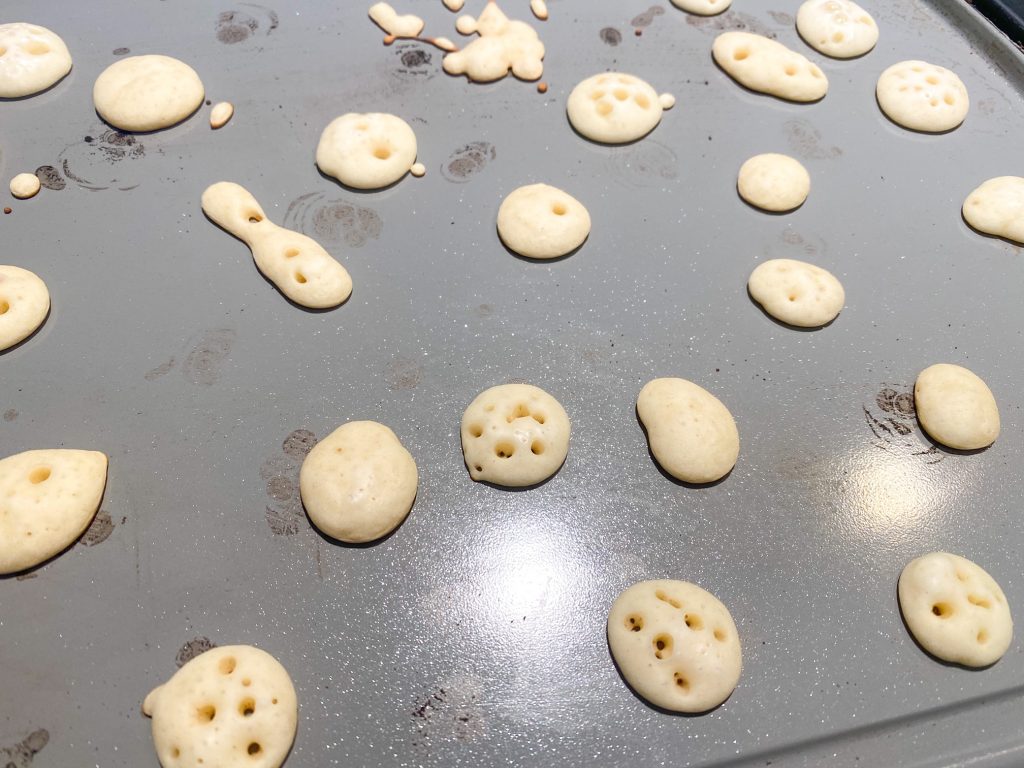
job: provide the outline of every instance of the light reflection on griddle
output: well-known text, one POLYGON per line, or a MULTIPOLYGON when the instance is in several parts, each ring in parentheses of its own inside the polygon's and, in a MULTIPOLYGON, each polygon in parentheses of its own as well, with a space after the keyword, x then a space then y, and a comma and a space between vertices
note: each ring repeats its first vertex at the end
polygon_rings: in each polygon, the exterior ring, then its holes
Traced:
POLYGON ((966 459, 930 463, 922 456, 912 454, 901 455, 870 445, 855 449, 841 460, 841 471, 836 474, 843 497, 841 505, 845 526, 864 539, 896 542, 908 536, 914 538, 932 531, 945 522, 958 516, 960 499, 973 483, 977 473, 975 464, 966 459))

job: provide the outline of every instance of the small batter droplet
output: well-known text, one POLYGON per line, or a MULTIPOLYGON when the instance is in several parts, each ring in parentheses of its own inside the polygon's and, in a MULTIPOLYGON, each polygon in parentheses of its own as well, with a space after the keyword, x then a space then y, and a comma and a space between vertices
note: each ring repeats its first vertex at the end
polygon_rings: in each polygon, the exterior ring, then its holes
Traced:
POLYGON ((676 98, 671 94, 666 93, 659 96, 659 101, 663 109, 666 110, 670 109, 674 106, 676 102, 676 98))
POLYGON ((218 129, 224 126, 231 118, 234 112, 234 106, 229 102, 219 102, 212 108, 210 116, 210 124, 212 129, 218 129))
POLYGON ((425 166, 421 163, 417 162, 410 168, 410 172, 413 176, 417 177, 421 177, 425 175, 426 171, 425 166))

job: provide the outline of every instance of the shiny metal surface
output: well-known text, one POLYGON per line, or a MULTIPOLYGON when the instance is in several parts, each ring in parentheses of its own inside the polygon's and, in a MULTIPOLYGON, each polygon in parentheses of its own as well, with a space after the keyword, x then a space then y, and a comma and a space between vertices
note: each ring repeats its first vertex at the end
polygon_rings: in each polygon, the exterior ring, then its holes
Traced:
MULTIPOLYGON (((1022 363, 1020 248, 970 231, 958 214, 962 198, 984 178, 1021 171, 1023 57, 961 2, 900 0, 871 7, 883 31, 877 50, 856 61, 822 61, 799 42, 786 4, 745 0, 723 17, 699 21, 666 4, 554 0, 545 25, 547 95, 513 79, 482 87, 443 75, 438 51, 413 42, 384 47, 360 4, 44 3, 6 0, 4 18, 36 20, 63 35, 76 61, 69 78, 38 98, 0 103, 3 175, 53 165, 52 188, 0 218, 2 259, 36 270, 49 284, 54 310, 40 333, 0 358, 0 443, 5 454, 46 445, 104 449, 112 459, 103 512, 82 543, 23 577, 0 580, 0 762, 23 766, 156 766, 141 698, 207 644, 253 643, 275 655, 292 674, 300 699, 300 730, 288 767, 346 765, 876 765, 1019 764, 1024 665, 1020 640, 994 668, 971 671, 934 662, 909 638, 896 606, 896 576, 911 557, 944 548, 976 560, 998 579, 1018 616, 1024 615, 1021 551, 1022 363), (603 624, 613 597, 635 580, 666 577, 697 581, 731 608, 744 645, 741 685, 722 707, 702 717, 675 717, 648 708, 621 681, 607 651, 603 624), (419 462, 420 495, 406 524, 374 547, 339 547, 311 530, 296 495, 298 464, 315 438, 356 417, 383 421, 419 462), (559 398, 574 422, 568 461, 551 481, 522 493, 472 483, 462 463, 457 429, 464 406, 483 388, 512 379, 533 382, 559 398), (309 313, 290 305, 254 270, 248 250, 202 217, 199 193, 218 179, 247 186, 275 222, 302 229, 340 257, 356 284, 351 301, 333 312, 309 313), (673 374, 700 382, 731 408, 742 436, 739 465, 723 483, 698 489, 671 482, 650 459, 633 403, 644 381, 673 374), (93 78, 123 51, 177 55, 196 67, 212 101, 232 100, 236 117, 219 132, 208 129, 208 109, 168 132, 127 137, 106 130, 90 107, 93 78), (393 110, 414 125, 428 174, 377 193, 357 194, 318 174, 311 158, 322 126, 351 110, 393 110), (917 372, 937 360, 967 364, 987 381, 1002 408, 1003 434, 990 450, 966 456, 937 448, 918 430, 908 395, 917 372), (562 105, 575 82, 607 67, 633 72, 679 101, 643 142, 619 148, 589 144, 569 130, 562 105), (495 211, 508 190, 535 180, 559 185, 588 205, 595 228, 580 252, 556 263, 530 263, 507 254, 495 236, 495 211), (710 61, 715 32, 739 26, 769 33, 822 62, 832 89, 818 105, 790 105, 741 90, 710 61), (872 98, 878 72, 906 57, 953 67, 971 91, 972 110, 962 128, 941 137, 908 133, 886 121, 872 98), (844 281, 849 305, 832 326, 809 334, 777 326, 747 298, 745 280, 759 260, 780 255, 817 262, 844 281), (741 160, 761 151, 788 151, 807 165, 814 184, 806 205, 786 217, 763 215, 740 202, 733 185, 741 160)), ((456 35, 441 2, 416 1, 431 33, 456 35)), ((524 18, 526 2, 504 5, 524 18)))

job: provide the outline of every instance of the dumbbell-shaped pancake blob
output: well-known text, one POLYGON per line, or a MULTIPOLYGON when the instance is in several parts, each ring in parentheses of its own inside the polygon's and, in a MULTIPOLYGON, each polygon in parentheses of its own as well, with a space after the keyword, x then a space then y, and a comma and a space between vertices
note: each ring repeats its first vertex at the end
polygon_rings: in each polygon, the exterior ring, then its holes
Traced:
POLYGON ((318 309, 334 307, 345 301, 351 294, 352 282, 348 272, 314 240, 305 235, 276 225, 269 221, 256 199, 244 188, 232 182, 218 182, 207 188, 202 195, 202 209, 212 221, 248 245, 258 268, 288 298, 302 306, 318 309))

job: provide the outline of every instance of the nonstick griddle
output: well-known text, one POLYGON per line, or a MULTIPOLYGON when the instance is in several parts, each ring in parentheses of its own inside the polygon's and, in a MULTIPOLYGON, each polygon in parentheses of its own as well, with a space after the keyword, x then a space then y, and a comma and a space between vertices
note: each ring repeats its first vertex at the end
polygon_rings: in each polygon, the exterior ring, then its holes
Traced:
MULTIPOLYGON (((0 357, 0 442, 4 455, 39 447, 99 448, 111 457, 102 512, 80 543, 40 568, 0 581, 0 763, 27 766, 157 766, 142 697, 210 644, 252 643, 274 654, 292 674, 300 700, 299 732, 287 766, 1018 765, 1024 758, 1024 658, 1019 638, 993 668, 969 670, 933 660, 910 637, 897 609, 896 580, 906 561, 931 550, 951 550, 978 562, 1000 582, 1019 621, 1024 615, 1021 503, 1024 262, 1018 246, 971 231, 958 214, 965 195, 987 178, 1024 171, 1024 56, 960 0, 898 0, 867 5, 883 31, 876 50, 854 61, 829 61, 800 42, 792 22, 798 3, 739 0, 721 17, 697 19, 666 3, 553 0, 544 24, 546 94, 514 78, 482 86, 444 75, 438 49, 405 40, 385 48, 362 3, 52 3, 6 0, 2 20, 30 20, 58 31, 74 54, 74 71, 42 96, 0 103, 3 178, 40 167, 47 188, 0 218, 1 261, 35 270, 49 285, 54 309, 38 334, 0 357), (743 638, 744 672, 726 704, 698 718, 651 709, 621 681, 607 649, 604 625, 612 599, 635 580, 671 577, 697 582, 729 606, 743 638), (298 466, 314 441, 351 419, 376 419, 393 428, 420 465, 419 497, 405 525, 375 546, 343 547, 312 530, 297 495, 298 466), (568 461, 550 482, 520 493, 471 482, 461 459, 458 424, 464 407, 484 388, 507 381, 529 381, 557 396, 574 421, 568 461), (356 286, 349 302, 332 312, 308 312, 288 303, 256 270, 247 249, 202 216, 200 192, 220 179, 248 187, 274 221, 310 234, 347 265, 356 286), (713 391, 734 413, 743 443, 737 468, 720 484, 695 488, 671 481, 651 459, 633 404, 642 384, 656 376, 684 376, 713 391), (219 132, 208 128, 209 105, 179 127, 129 136, 105 127, 90 105, 93 79, 119 56, 155 52, 180 57, 197 68, 211 101, 233 101, 235 118, 219 132), (321 128, 344 111, 393 111, 414 126, 428 174, 375 193, 356 193, 319 174, 312 159, 321 128), (969 456, 937 447, 917 427, 911 393, 917 372, 936 361, 964 364, 986 379, 1002 409, 1003 433, 992 448, 969 456), (567 94, 580 79, 608 68, 634 73, 679 99, 648 138, 624 147, 594 145, 572 132, 563 114, 567 94), (549 264, 524 261, 502 248, 493 224, 502 197, 519 185, 541 181, 561 187, 588 205, 595 227, 579 253, 549 264), (712 63, 713 36, 731 28, 768 34, 820 63, 832 86, 820 104, 795 105, 743 90, 712 63), (891 63, 915 57, 955 69, 970 90, 971 111, 962 127, 943 136, 911 133, 887 121, 873 100, 876 77, 891 63), (810 260, 840 277, 848 306, 830 327, 807 333, 775 324, 746 295, 746 277, 772 256, 810 260), (733 186, 744 159, 769 150, 795 155, 812 174, 812 195, 797 212, 773 217, 744 205, 733 186)), ((459 38, 439 0, 409 0, 432 34, 459 38)), ((509 13, 530 20, 526 1, 504 0, 509 13)))

